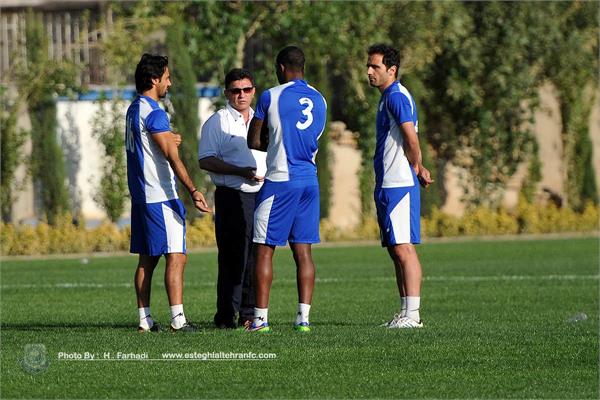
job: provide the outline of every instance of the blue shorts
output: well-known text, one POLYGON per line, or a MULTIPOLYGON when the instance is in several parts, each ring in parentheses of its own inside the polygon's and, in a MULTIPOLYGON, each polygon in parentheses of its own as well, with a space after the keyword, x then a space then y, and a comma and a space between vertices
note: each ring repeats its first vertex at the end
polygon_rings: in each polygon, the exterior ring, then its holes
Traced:
POLYGON ((186 253, 186 245, 185 236, 186 232, 185 223, 185 218, 186 212, 182 202, 178 199, 174 199, 162 202, 145 204, 132 204, 131 215, 131 237, 130 252, 144 255, 157 256, 172 253, 186 253))
POLYGON ((258 243, 279 246, 285 245, 288 240, 292 243, 320 243, 319 230, 320 208, 318 184, 301 182, 278 182, 266 181, 257 195, 254 217, 254 233, 253 242, 258 243))
POLYGON ((386 188, 376 188, 374 195, 377 212, 378 222, 380 228, 381 242, 384 247, 393 245, 410 243, 415 244, 420 243, 420 190, 418 182, 416 185, 408 187, 386 188))

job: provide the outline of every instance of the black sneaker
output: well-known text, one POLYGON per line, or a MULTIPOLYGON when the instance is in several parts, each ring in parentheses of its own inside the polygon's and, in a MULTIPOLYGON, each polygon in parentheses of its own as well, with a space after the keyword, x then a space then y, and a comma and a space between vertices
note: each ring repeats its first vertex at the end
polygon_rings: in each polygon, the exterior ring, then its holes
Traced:
POLYGON ((170 327, 171 332, 175 333, 179 332, 186 333, 191 333, 199 331, 199 327, 193 323, 187 322, 181 327, 182 328, 176 329, 171 326, 170 327))
POLYGON ((158 323, 154 323, 152 327, 150 329, 146 329, 140 326, 138 328, 138 333, 157 333, 161 331, 161 327, 158 323))
POLYGON ((233 329, 237 327, 237 325, 234 318, 220 318, 215 315, 214 319, 214 323, 217 329, 233 329))

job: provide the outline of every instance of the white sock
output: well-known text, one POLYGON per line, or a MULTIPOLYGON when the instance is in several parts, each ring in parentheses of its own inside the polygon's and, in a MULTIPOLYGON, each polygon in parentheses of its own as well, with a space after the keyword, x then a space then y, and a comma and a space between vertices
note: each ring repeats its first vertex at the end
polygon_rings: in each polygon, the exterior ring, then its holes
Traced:
POLYGON ((150 311, 150 307, 141 307, 143 308, 138 308, 139 320, 139 327, 143 327, 142 328, 147 330, 151 328, 154 324, 152 317, 151 319, 150 311))
POLYGON ((254 317, 253 322, 255 326, 259 326, 263 324, 268 322, 268 308, 259 308, 255 307, 254 310, 254 317))
POLYGON ((171 326, 175 329, 179 329, 186 324, 187 321, 185 317, 182 304, 178 304, 180 305, 176 305, 170 306, 171 314, 172 317, 171 322, 171 326))
POLYGON ((307 323, 309 322, 309 314, 311 306, 310 304, 300 303, 298 305, 298 309, 296 321, 296 325, 297 325, 304 322, 307 323))
POLYGON ((406 311, 406 316, 417 322, 420 322, 420 316, 419 312, 420 304, 420 297, 411 296, 407 296, 406 299, 407 310, 406 311))
POLYGON ((402 317, 406 317, 407 311, 407 297, 405 296, 400 298, 400 316, 402 317))

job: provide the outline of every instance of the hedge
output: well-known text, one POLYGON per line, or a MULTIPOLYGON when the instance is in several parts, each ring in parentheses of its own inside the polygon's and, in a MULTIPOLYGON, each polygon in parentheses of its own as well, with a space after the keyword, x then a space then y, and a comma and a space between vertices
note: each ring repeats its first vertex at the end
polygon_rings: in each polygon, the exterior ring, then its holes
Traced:
MULTIPOLYGON (((492 210, 483 207, 475 208, 467 212, 461 217, 452 216, 444 213, 437 208, 433 208, 429 217, 422 219, 422 236, 427 237, 478 236, 528 233, 533 234, 568 232, 596 232, 599 228, 599 208, 591 203, 586 204, 582 212, 578 213, 568 208, 558 208, 553 205, 541 206, 521 200, 517 208, 511 211, 502 209, 492 210)), ((127 251, 129 247, 130 228, 128 226, 120 229, 114 224, 106 222, 93 229, 87 229, 73 225, 71 216, 63 215, 54 227, 42 222, 35 227, 27 225, 0 224, 1 255, 33 255, 127 251)), ((344 231, 326 219, 321 222, 321 240, 329 241, 376 240, 380 236, 375 218, 367 218, 359 227, 344 231)), ((189 223, 187 227, 187 245, 190 249, 215 245, 213 218, 203 217, 189 223)))

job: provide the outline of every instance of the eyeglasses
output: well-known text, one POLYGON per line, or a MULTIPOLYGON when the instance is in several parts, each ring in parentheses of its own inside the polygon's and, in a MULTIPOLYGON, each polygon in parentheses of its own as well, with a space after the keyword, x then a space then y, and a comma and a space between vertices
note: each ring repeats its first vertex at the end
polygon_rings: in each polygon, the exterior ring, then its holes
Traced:
POLYGON ((247 94, 251 93, 254 88, 255 87, 246 87, 242 88, 235 88, 227 89, 227 93, 228 92, 235 95, 239 95, 242 91, 247 94))

